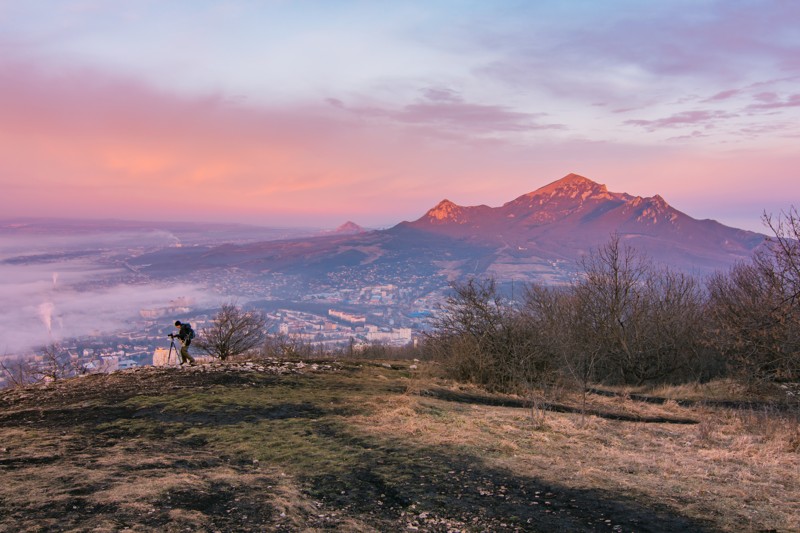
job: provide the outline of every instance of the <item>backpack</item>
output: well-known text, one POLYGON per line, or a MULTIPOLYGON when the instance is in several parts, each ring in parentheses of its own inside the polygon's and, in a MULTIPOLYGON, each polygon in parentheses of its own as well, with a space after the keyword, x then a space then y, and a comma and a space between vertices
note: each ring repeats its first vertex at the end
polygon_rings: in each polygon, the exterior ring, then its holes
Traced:
POLYGON ((194 331, 189 323, 182 323, 181 328, 182 332, 184 335, 184 339, 186 342, 187 347, 191 341, 195 337, 195 333, 194 331))

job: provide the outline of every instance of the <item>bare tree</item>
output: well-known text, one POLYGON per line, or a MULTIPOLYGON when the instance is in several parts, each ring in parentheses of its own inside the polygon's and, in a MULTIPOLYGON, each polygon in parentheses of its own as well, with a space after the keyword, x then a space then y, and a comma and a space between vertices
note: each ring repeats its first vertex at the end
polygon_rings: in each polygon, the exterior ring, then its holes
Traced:
POLYGON ((29 384, 60 380, 86 373, 87 369, 72 358, 71 354, 67 351, 62 349, 58 344, 53 343, 39 348, 40 356, 38 361, 20 358, 0 362, 0 368, 10 386, 21 386, 29 384))
POLYGON ((316 346, 296 335, 280 334, 267 336, 262 345, 261 352, 261 356, 266 358, 287 359, 308 359, 316 357, 322 357, 325 355, 324 348, 320 345, 316 346))
POLYGON ((712 277, 708 284, 711 314, 715 328, 714 345, 728 357, 739 373, 752 381, 793 380, 800 378, 800 214, 793 208, 776 218, 766 214, 762 218, 774 235, 755 253, 751 264, 738 264, 726 274, 718 274, 712 277))
POLYGON ((451 376, 459 380, 496 385, 499 380, 497 373, 498 369, 490 345, 500 329, 503 302, 497 293, 494 280, 479 281, 471 279, 464 283, 451 283, 452 291, 438 311, 433 321, 434 330, 426 336, 427 344, 451 376))
POLYGON ((68 352, 62 350, 58 344, 52 343, 41 348, 41 360, 37 366, 35 373, 40 381, 57 381, 75 375, 75 369, 68 352))
POLYGON ((596 380, 595 370, 600 357, 601 344, 586 336, 590 330, 592 318, 582 310, 575 286, 563 286, 549 287, 537 284, 527 287, 523 312, 531 324, 531 328, 537 331, 540 340, 539 351, 544 359, 560 371, 563 379, 574 382, 582 392, 582 412, 586 411, 586 396, 590 383, 596 380))
POLYGON ((19 357, 0 360, 0 371, 2 371, 6 385, 13 388, 28 385, 39 381, 34 368, 30 361, 19 357))
POLYGON ((700 288, 695 279, 687 275, 656 266, 633 248, 623 245, 618 235, 612 235, 610 241, 593 252, 582 262, 585 276, 571 286, 574 310, 569 322, 572 332, 574 349, 580 350, 573 367, 578 368, 584 382, 594 374, 596 380, 640 385, 649 381, 661 381, 678 378, 678 372, 688 367, 699 355, 701 333, 703 300, 700 288))
POLYGON ((528 393, 534 390, 534 385, 539 385, 551 367, 538 348, 536 331, 528 320, 499 291, 493 279, 479 281, 471 279, 463 283, 452 283, 452 292, 441 307, 433 322, 434 330, 426 336, 426 346, 454 378, 480 384, 494 389, 511 391, 521 389, 528 393))
POLYGON ((766 249, 756 254, 755 261, 757 266, 775 273, 778 278, 788 300, 787 303, 793 308, 800 306, 800 215, 795 208, 791 207, 788 212, 783 212, 776 218, 765 212, 762 217, 763 222, 772 232, 774 236, 768 239, 766 249))
POLYGON ((637 254, 633 248, 622 245, 619 235, 614 234, 608 243, 594 251, 581 262, 585 277, 574 285, 579 320, 587 330, 577 334, 585 341, 584 351, 588 353, 598 352, 602 354, 603 370, 610 375, 615 374, 618 381, 627 381, 638 354, 631 344, 631 340, 638 338, 638 312, 643 302, 640 289, 648 267, 643 256, 637 254))
POLYGON ((426 335, 426 345, 452 377, 465 381, 472 381, 483 384, 496 384, 498 380, 495 358, 490 347, 493 338, 497 336, 501 327, 504 303, 497 290, 494 280, 479 280, 471 279, 464 283, 451 283, 452 292, 440 307, 433 321, 433 331, 426 335))
POLYGON ((634 374, 639 381, 653 381, 699 379, 709 366, 711 354, 704 351, 702 341, 707 334, 705 297, 700 283, 692 276, 666 268, 651 270, 642 289, 644 303, 641 310, 641 338, 638 343, 642 358, 634 368, 634 374))
POLYGON ((268 321, 264 313, 254 310, 244 310, 233 303, 223 304, 220 310, 214 317, 210 326, 201 330, 196 344, 202 351, 220 359, 225 360, 233 356, 239 355, 260 347, 265 343, 268 321))

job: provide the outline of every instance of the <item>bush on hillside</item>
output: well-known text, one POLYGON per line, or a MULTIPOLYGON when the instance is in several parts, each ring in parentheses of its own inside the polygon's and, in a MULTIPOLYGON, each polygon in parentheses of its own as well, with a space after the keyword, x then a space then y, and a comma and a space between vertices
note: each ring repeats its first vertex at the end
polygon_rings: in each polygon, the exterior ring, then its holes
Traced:
POLYGON ((774 234, 755 255, 752 263, 736 265, 728 274, 717 274, 711 278, 708 285, 711 315, 714 329, 713 341, 731 361, 733 371, 751 381, 800 380, 800 216, 793 207, 788 213, 783 213, 776 219, 764 214, 764 221, 774 234))
POLYGON ((223 360, 242 354, 263 346, 267 338, 268 320, 264 314, 255 310, 245 310, 232 303, 224 304, 212 320, 210 326, 201 330, 199 335, 195 342, 199 349, 208 354, 223 360))

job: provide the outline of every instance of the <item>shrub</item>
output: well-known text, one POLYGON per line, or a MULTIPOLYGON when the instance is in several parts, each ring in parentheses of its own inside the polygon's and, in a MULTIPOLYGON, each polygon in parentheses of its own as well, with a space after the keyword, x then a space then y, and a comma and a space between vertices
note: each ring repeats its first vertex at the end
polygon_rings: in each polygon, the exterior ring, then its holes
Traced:
POLYGON ((267 318, 263 313, 253 310, 246 311, 233 304, 229 303, 224 305, 214 317, 210 326, 202 329, 198 338, 195 342, 198 347, 206 353, 223 360, 233 356, 240 355, 263 345, 266 338, 267 318))

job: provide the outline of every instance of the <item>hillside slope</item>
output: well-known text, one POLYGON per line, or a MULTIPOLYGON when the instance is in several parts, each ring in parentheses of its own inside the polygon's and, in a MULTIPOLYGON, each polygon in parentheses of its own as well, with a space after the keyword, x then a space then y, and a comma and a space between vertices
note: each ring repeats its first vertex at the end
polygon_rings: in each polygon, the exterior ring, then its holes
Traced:
POLYGON ((143 368, 0 393, 0 531, 36 530, 149 531, 405 531, 706 531, 740 529, 790 530, 800 525, 800 477, 796 451, 782 451, 762 439, 759 446, 771 458, 762 462, 729 442, 748 438, 743 428, 719 424, 710 436, 685 420, 717 416, 711 410, 642 404, 620 399, 590 398, 598 415, 585 420, 578 414, 549 414, 544 425, 533 425, 526 409, 492 406, 452 387, 449 394, 459 402, 430 397, 431 389, 448 386, 404 364, 361 362, 263 362, 200 366, 190 369, 143 368), (626 413, 627 422, 604 416, 603 412, 626 413))

